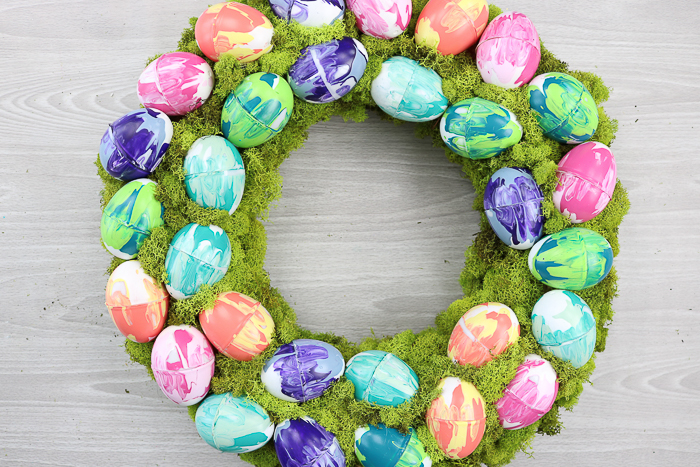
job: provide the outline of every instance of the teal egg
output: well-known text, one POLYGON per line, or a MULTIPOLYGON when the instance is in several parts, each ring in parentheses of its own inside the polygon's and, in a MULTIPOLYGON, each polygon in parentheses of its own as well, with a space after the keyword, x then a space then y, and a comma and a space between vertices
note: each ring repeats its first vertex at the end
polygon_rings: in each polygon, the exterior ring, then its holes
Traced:
POLYGON ((377 350, 370 350, 355 355, 347 364, 345 375, 355 386, 355 398, 379 405, 386 406, 397 406, 409 400, 417 391, 419 385, 417 375, 405 362, 393 354, 377 350))
POLYGON ((414 429, 409 427, 409 434, 403 434, 396 429, 387 427, 383 423, 377 426, 371 425, 360 426, 355 433, 355 453, 364 467, 430 467, 432 463, 414 429))
POLYGON ((595 132, 599 121, 597 106, 591 94, 580 81, 567 74, 553 72, 543 74, 536 77, 531 81, 527 88, 530 106, 545 135, 561 143, 576 144, 589 140, 595 132))
POLYGON ((492 157, 499 154, 509 147, 519 142, 522 136, 522 127, 513 113, 504 107, 490 101, 479 98, 473 98, 460 101, 449 107, 442 117, 440 125, 440 133, 445 144, 454 152, 463 157, 474 159, 483 159, 492 157))

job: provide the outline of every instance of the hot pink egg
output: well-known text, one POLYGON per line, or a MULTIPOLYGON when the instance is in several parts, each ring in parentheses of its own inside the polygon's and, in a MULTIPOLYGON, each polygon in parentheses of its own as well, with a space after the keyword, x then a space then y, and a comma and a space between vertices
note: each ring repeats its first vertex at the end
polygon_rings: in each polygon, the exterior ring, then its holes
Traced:
POLYGON ((412 0, 347 0, 347 4, 356 17, 358 28, 364 33, 382 39, 391 39, 398 36, 406 29, 411 18, 412 8, 412 0))
POLYGON ((613 154, 607 146, 598 142, 589 141, 575 147, 564 156, 559 163, 557 173, 558 183, 553 194, 553 200, 557 209, 573 223, 580 223, 588 221, 596 216, 606 207, 612 196, 616 182, 616 162, 613 154))

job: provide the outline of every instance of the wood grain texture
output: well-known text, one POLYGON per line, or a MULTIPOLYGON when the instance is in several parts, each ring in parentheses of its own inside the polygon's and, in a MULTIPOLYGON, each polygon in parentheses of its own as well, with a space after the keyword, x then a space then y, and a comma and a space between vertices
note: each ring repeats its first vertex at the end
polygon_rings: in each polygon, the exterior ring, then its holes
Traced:
MULTIPOLYGON (((148 56, 175 49, 181 30, 209 4, 205 0, 137 1, 63 1, 3 0, 0 4, 0 308, 0 465, 245 465, 235 456, 218 453, 201 441, 185 410, 167 401, 142 368, 129 363, 119 336, 104 306, 105 270, 111 257, 99 246, 99 183, 93 163, 105 125, 138 105, 134 86, 148 56)), ((700 157, 700 43, 698 2, 604 1, 578 2, 509 0, 498 6, 527 13, 547 47, 574 68, 597 72, 614 91, 604 108, 621 125, 614 145, 619 177, 629 192, 633 207, 620 229, 621 254, 614 261, 621 280, 606 352, 597 357, 597 370, 574 412, 563 414, 566 430, 557 437, 537 437, 529 455, 518 455, 513 466, 695 465, 700 451, 700 317, 700 246, 700 157)), ((305 147, 282 165, 283 197, 269 215, 267 268, 274 284, 295 307, 301 324, 315 330, 330 329, 356 340, 373 330, 378 335, 430 326, 436 314, 462 295, 457 279, 463 264, 463 253, 478 228, 478 216, 470 209, 475 193, 458 168, 446 161, 441 151, 413 137, 411 125, 394 126, 373 117, 360 125, 335 119, 315 126, 305 147)))

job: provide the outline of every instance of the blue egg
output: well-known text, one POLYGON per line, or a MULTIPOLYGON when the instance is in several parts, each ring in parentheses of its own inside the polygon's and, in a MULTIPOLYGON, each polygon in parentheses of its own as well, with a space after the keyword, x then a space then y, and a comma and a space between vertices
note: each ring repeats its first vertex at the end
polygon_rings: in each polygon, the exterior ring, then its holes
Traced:
POLYGON ((417 375, 405 362, 393 354, 377 350, 372 350, 358 353, 348 361, 345 376, 355 385, 355 399, 386 406, 397 406, 411 399, 418 389, 419 385, 417 375))
POLYGON ((355 433, 355 452, 363 467, 429 467, 433 464, 426 452, 423 444, 419 439, 414 429, 409 427, 409 433, 403 434, 396 429, 387 427, 382 424, 377 425, 366 425, 358 428, 355 433))
POLYGON ((288 22, 294 21, 306 27, 319 27, 332 24, 337 20, 342 19, 345 11, 345 4, 344 0, 269 0, 270 5, 276 16, 288 22))
POLYGON ((308 417, 303 417, 299 419, 285 420, 277 426, 274 435, 275 448, 278 459, 282 467, 345 467, 346 463, 345 456, 335 435, 328 431, 314 420, 308 417))

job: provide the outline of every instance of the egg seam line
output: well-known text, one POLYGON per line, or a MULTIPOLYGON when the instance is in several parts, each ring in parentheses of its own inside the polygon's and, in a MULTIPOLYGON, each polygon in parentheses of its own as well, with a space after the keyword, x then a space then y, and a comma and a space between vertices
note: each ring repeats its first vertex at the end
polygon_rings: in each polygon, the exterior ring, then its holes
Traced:
MULTIPOLYGON (((553 133, 568 122, 573 114, 578 110, 583 99, 583 97, 586 91, 585 86, 584 89, 581 94, 573 110, 568 114, 566 118, 562 119, 562 121, 555 127, 551 130, 547 132, 547 134, 551 134, 553 133)), ((596 112, 597 110, 597 103, 596 105, 596 112)))
POLYGON ((156 61, 155 67, 156 69, 156 78, 155 82, 157 89, 159 93, 165 100, 167 104, 172 110, 176 107, 172 105, 167 96, 163 91, 160 82, 159 66, 161 59, 164 55, 161 55, 156 61))
POLYGON ((225 174, 229 172, 242 172, 246 173, 244 168, 234 168, 232 169, 219 170, 212 172, 200 172, 188 174, 184 175, 186 180, 191 177, 196 177, 202 175, 212 175, 225 174))
MULTIPOLYGON (((597 181, 592 180, 583 174, 575 170, 567 169, 569 170, 562 170, 558 169, 556 172, 557 174, 561 173, 565 174, 579 177, 583 180, 589 183, 600 190, 609 197, 612 197, 610 192, 609 194, 597 181)), ((557 186, 563 186, 559 180, 557 180, 557 186)), ((616 181, 617 183, 617 178, 616 181)))
POLYGON ((193 255, 186 252, 176 247, 172 246, 172 249, 180 253, 198 261, 212 268, 213 269, 226 272, 228 268, 225 269, 220 267, 217 267, 206 261, 193 255))
MULTIPOLYGON (((129 164, 138 169, 145 172, 149 172, 149 170, 142 166, 129 155, 119 141, 114 137, 113 128, 111 122, 108 127, 109 134, 113 143, 114 143, 117 150, 122 157, 127 160, 129 164)), ((156 164, 154 169, 160 164, 156 164)))

